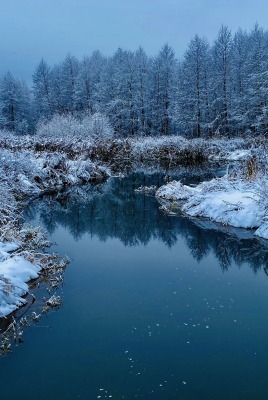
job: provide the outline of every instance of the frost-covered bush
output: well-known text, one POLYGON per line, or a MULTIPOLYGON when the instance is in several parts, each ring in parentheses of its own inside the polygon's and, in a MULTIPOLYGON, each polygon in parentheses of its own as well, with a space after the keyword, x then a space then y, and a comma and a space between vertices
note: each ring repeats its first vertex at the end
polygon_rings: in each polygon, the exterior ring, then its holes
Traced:
POLYGON ((70 114, 62 115, 56 115, 49 121, 43 121, 38 124, 37 129, 37 135, 43 137, 73 138, 77 137, 88 138, 111 138, 113 135, 113 131, 111 126, 107 117, 99 113, 96 113, 92 115, 87 115, 79 119, 70 114))
POLYGON ((136 160, 147 161, 145 160, 166 161, 173 165, 180 164, 189 165, 204 161, 208 158, 208 146, 206 141, 202 140, 188 140, 181 136, 164 136, 160 137, 154 137, 138 138, 130 140, 131 146, 132 157, 136 160))
POLYGON ((68 137, 82 134, 81 133, 81 127, 79 123, 71 114, 61 115, 55 114, 51 120, 47 121, 42 121, 38 123, 37 128, 37 135, 47 137, 68 137))
POLYGON ((38 174, 40 167, 34 158, 32 153, 27 151, 23 152, 12 152, 8 150, 0 150, 0 181, 2 189, 6 185, 5 195, 9 194, 10 195, 12 194, 16 200, 21 199, 25 196, 28 196, 36 193, 36 189, 35 185, 34 178, 38 174))
POLYGON ((84 131, 83 134, 85 136, 92 136, 95 138, 106 139, 110 139, 112 138, 114 133, 108 118, 104 115, 100 113, 96 113, 92 115, 84 117, 81 122, 82 127, 84 131))
POLYGON ((138 139, 134 139, 131 141, 132 145, 132 151, 135 156, 144 155, 144 156, 148 155, 149 156, 153 155, 153 153, 157 152, 161 149, 168 148, 172 149, 172 148, 176 147, 181 149, 186 147, 188 141, 184 138, 180 136, 165 136, 163 137, 145 137, 138 139))

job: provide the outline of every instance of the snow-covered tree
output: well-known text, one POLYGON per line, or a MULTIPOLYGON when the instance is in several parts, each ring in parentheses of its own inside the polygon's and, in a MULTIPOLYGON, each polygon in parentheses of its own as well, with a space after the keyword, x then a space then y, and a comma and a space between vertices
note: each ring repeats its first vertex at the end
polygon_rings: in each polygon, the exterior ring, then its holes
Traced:
POLYGON ((35 102, 35 106, 36 118, 38 120, 42 118, 49 118, 53 115, 52 96, 51 70, 51 69, 43 58, 38 65, 33 75, 33 90, 35 102))
POLYGON ((32 127, 31 124, 31 101, 29 88, 27 86, 24 82, 17 80, 8 72, 0 81, 0 128, 5 129, 18 134, 27 134, 32 127))
POLYGON ((62 95, 64 107, 64 112, 74 112, 76 108, 76 89, 75 91, 79 70, 79 62, 76 57, 72 56, 73 55, 68 54, 62 64, 63 91, 62 95))
POLYGON ((249 127, 251 131, 261 133, 267 132, 268 126, 268 33, 266 32, 256 24, 249 37, 249 49, 247 63, 247 83, 245 93, 246 102, 248 107, 248 117, 249 127))
POLYGON ((63 62, 51 67, 42 58, 33 75, 33 89, 31 93, 25 84, 7 75, 1 80, 0 113, 1 127, 21 133, 34 130, 34 126, 41 120, 50 120, 55 115, 71 114, 79 120, 92 115, 105 115, 118 136, 182 134, 197 137, 217 134, 229 137, 235 135, 246 133, 268 133, 268 32, 257 25, 249 32, 239 30, 232 36, 228 27, 222 26, 214 43, 210 45, 207 40, 196 35, 191 41, 182 59, 176 60, 173 49, 165 44, 156 56, 148 56, 141 47, 135 52, 119 49, 111 56, 107 57, 96 51, 80 60, 68 53, 63 62))
POLYGON ((221 26, 218 36, 214 44, 212 51, 212 59, 214 67, 213 82, 213 101, 212 110, 214 115, 213 126, 215 131, 225 136, 230 134, 229 119, 229 113, 230 87, 231 83, 230 74, 232 39, 231 32, 227 26, 221 26))
POLYGON ((249 51, 249 41, 247 32, 243 31, 240 28, 235 34, 233 39, 232 46, 231 71, 232 89, 229 119, 230 128, 232 133, 237 134, 242 133, 247 130, 247 103, 245 94, 246 94, 247 79, 248 71, 247 63, 249 51))
POLYGON ((166 135, 172 133, 172 128, 171 123, 172 119, 171 112, 172 108, 171 104, 173 99, 174 93, 173 89, 174 87, 174 75, 176 62, 174 52, 172 48, 166 44, 162 48, 157 56, 153 59, 152 66, 152 74, 151 78, 152 84, 151 99, 152 121, 152 126, 155 133, 166 135))
POLYGON ((137 115, 137 133, 142 135, 147 134, 149 129, 148 124, 148 113, 150 100, 149 95, 149 81, 150 65, 148 57, 143 49, 141 47, 135 52, 135 57, 136 75, 137 73, 136 82, 136 87, 135 104, 137 115))
POLYGON ((175 104, 174 117, 179 127, 184 133, 199 137, 208 131, 210 99, 209 96, 209 60, 210 62, 209 46, 207 40, 203 39, 196 35, 189 45, 184 56, 183 61, 179 67, 177 80, 179 81, 176 92, 176 99, 175 104))
POLYGON ((62 69, 62 64, 58 64, 60 65, 55 65, 51 70, 50 76, 51 90, 51 101, 53 113, 62 114, 64 113, 66 109, 64 101, 64 81, 62 69))

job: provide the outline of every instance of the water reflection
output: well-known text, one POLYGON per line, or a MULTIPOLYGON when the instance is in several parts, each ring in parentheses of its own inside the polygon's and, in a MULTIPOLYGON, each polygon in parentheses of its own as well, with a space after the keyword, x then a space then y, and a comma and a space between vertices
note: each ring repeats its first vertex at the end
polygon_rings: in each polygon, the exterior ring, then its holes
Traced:
MULTIPOLYGON (((239 267, 245 262, 249 264, 255 272, 267 265, 268 258, 267 251, 267 242, 255 239, 251 231, 222 227, 207 221, 186 218, 182 215, 170 216, 159 210, 159 205, 154 196, 134 193, 134 189, 141 186, 162 185, 167 176, 166 172, 153 171, 149 174, 141 171, 136 171, 123 179, 113 178, 106 183, 95 188, 91 187, 78 188, 57 198, 47 197, 32 204, 27 210, 26 217, 32 220, 40 221, 50 234, 54 232, 57 227, 62 226, 68 229, 77 242, 86 234, 97 237, 102 241, 112 238, 120 239, 125 246, 133 246, 146 245, 153 239, 158 239, 170 248, 176 244, 179 238, 183 238, 190 250, 193 257, 199 262, 211 253, 217 258, 222 270, 228 270, 234 261, 239 267)), ((197 180, 195 175, 192 181, 197 180)), ((184 180, 188 179, 183 175, 184 180)))

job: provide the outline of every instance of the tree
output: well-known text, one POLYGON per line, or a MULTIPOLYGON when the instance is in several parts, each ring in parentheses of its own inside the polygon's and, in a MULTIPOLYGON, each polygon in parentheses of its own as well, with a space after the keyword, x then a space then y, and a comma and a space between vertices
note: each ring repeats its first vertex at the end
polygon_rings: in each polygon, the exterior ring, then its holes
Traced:
POLYGON ((72 56, 73 55, 68 54, 62 64, 63 91, 62 95, 64 107, 64 111, 72 113, 76 110, 76 89, 75 91, 79 70, 79 62, 76 57, 72 56))
POLYGON ((213 89, 214 93, 213 104, 214 117, 213 126, 216 132, 229 136, 230 133, 229 128, 229 110, 230 82, 231 84, 230 75, 230 66, 232 43, 231 31, 226 26, 222 26, 219 32, 217 39, 214 44, 212 56, 213 56, 214 73, 213 80, 213 89))
POLYGON ((55 65, 51 70, 50 75, 51 97, 51 102, 53 113, 54 114, 64 114, 66 110, 65 104, 64 101, 65 100, 64 95, 64 81, 62 68, 62 64, 58 64, 60 65, 55 65))
POLYGON ((51 69, 46 62, 42 59, 38 65, 33 75, 33 90, 35 102, 36 119, 38 120, 42 118, 51 118, 53 114, 52 99, 52 92, 51 73, 51 69))
POLYGON ((136 51, 135 56, 136 78, 137 82, 136 83, 136 87, 135 106, 137 114, 137 133, 142 134, 149 134, 148 126, 149 92, 149 77, 150 67, 149 60, 144 50, 141 47, 136 51))
POLYGON ((20 134, 27 134, 31 126, 31 106, 30 93, 28 88, 25 83, 15 79, 9 71, 0 81, 0 125, 1 129, 6 129, 13 132, 20 134))
POLYGON ((135 64, 135 57, 133 53, 129 51, 125 51, 119 48, 114 55, 114 56, 108 59, 102 76, 103 87, 102 96, 102 102, 106 105, 102 109, 109 117, 116 132, 122 135, 136 134, 137 130, 137 115, 136 104, 137 78, 135 64))
POLYGON ((184 133, 188 133, 192 136, 199 137, 204 133, 207 133, 209 120, 209 97, 208 88, 209 84, 208 79, 209 53, 209 46, 207 41, 196 35, 191 41, 185 53, 183 61, 180 66, 177 79, 179 82, 177 89, 175 112, 175 118, 183 132, 184 133))
POLYGON ((174 52, 172 48, 166 44, 162 48, 157 56, 153 59, 152 66, 152 89, 151 93, 152 109, 152 125, 154 132, 164 135, 170 134, 172 132, 171 125, 172 118, 171 113, 172 108, 171 104, 173 99, 174 94, 173 90, 175 65, 176 64, 174 52))
POLYGON ((75 105, 76 110, 80 111, 84 111, 93 112, 92 93, 91 67, 90 57, 85 56, 79 65, 79 69, 75 85, 75 105))
POLYGON ((102 107, 101 102, 101 94, 102 90, 101 83, 102 76, 105 64, 106 64, 106 58, 98 51, 94 51, 91 56, 85 56, 82 60, 79 65, 79 70, 76 81, 75 92, 75 96, 76 110, 93 113, 100 112, 102 107))
POLYGON ((256 24, 251 32, 249 36, 249 47, 247 63, 247 83, 245 93, 245 97, 248 108, 247 115, 250 131, 261 133, 266 133, 268 128, 268 33, 266 32, 256 24))
POLYGON ((233 39, 232 46, 231 72, 232 90, 231 101, 229 115, 229 123, 232 133, 236 134, 244 132, 248 128, 247 115, 247 102, 245 94, 246 92, 248 72, 248 65, 247 67, 249 52, 249 38, 247 33, 239 29, 235 34, 233 39))

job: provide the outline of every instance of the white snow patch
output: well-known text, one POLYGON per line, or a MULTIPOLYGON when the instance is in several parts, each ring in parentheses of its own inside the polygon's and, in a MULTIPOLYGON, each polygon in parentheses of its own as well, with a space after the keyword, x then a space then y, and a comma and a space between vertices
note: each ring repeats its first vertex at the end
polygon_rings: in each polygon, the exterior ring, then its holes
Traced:
POLYGON ((255 235, 265 239, 268 239, 268 223, 266 222, 265 222, 255 231, 255 235))
POLYGON ((18 256, 10 257, 8 252, 16 250, 19 246, 17 243, 4 243, 0 242, 0 317, 6 316, 20 306, 26 303, 26 300, 22 298, 28 291, 28 286, 26 282, 38 277, 38 274, 42 267, 31 263, 22 257, 18 256))
POLYGON ((194 194, 197 189, 195 188, 190 187, 186 185, 182 185, 180 181, 174 181, 170 182, 166 185, 159 188, 156 193, 156 197, 172 201, 182 200, 186 200, 187 199, 193 194, 194 194))
POLYGON ((240 228, 257 228, 255 235, 268 239, 268 225, 266 213, 266 201, 267 197, 265 188, 268 187, 268 182, 263 179, 252 181, 238 179, 228 179, 228 177, 214 179, 208 182, 204 182, 195 187, 190 187, 174 181, 162 187, 156 192, 156 196, 161 200, 175 201, 185 200, 181 207, 184 212, 193 217, 204 217, 224 225, 228 225, 240 228))
POLYGON ((251 156, 251 150, 238 150, 240 149, 232 151, 226 156, 226 160, 233 161, 245 160, 251 156))

